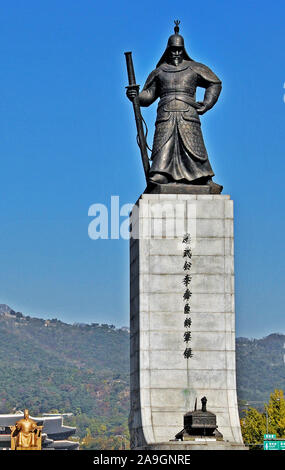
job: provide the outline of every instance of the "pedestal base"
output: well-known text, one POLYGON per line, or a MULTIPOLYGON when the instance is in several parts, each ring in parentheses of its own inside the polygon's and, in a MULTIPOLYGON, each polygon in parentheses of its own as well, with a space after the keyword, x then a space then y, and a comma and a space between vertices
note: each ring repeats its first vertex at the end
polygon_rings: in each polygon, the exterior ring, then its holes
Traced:
POLYGON ((204 184, 205 185, 186 184, 180 183, 175 183, 159 184, 149 183, 145 191, 146 194, 220 194, 224 187, 211 181, 208 185, 204 184))
POLYGON ((204 442, 200 441, 188 442, 181 441, 169 442, 164 442, 151 444, 133 449, 136 450, 146 450, 157 451, 155 450, 179 451, 206 450, 211 451, 216 450, 220 451, 229 450, 248 450, 248 448, 242 444, 234 442, 223 442, 218 441, 214 442, 207 441, 205 440, 204 442))
POLYGON ((238 411, 236 389, 234 286, 233 237, 233 203, 228 195, 160 194, 143 194, 135 206, 131 217, 132 237, 130 241, 130 281, 131 378, 131 409, 129 421, 132 449, 179 449, 216 448, 239 449, 243 447, 238 411), (225 442, 172 442, 175 436, 183 427, 183 415, 194 409, 195 399, 199 402, 204 395, 208 400, 208 410, 216 414, 218 430, 223 436, 225 442), (185 317, 185 260, 183 239, 186 233, 190 233, 192 254, 190 274, 191 338, 189 344, 194 356, 185 358, 185 317))

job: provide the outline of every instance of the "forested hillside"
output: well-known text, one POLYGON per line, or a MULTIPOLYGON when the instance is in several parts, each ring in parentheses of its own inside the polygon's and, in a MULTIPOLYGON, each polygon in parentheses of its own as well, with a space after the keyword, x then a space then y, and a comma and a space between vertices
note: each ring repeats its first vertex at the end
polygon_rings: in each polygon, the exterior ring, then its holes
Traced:
POLYGON ((110 445, 113 436, 128 434, 127 423, 129 408, 129 332, 123 329, 116 329, 111 325, 88 324, 70 325, 54 319, 48 321, 24 316, 20 313, 0 307, 0 413, 7 413, 28 407, 34 415, 55 410, 62 412, 72 412, 76 415, 71 421, 78 429, 78 435, 82 438, 91 433, 97 437, 101 447, 110 445))
MULTIPOLYGON (((33 415, 55 410, 75 413, 70 423, 77 426, 79 438, 84 439, 85 448, 108 448, 121 446, 122 436, 128 437, 127 423, 129 410, 129 331, 105 324, 80 324, 70 325, 56 319, 46 320, 24 316, 19 312, 15 312, 5 305, 0 305, 0 413, 5 413, 28 407, 33 415)), ((251 340, 244 338, 237 338, 237 378, 239 399, 251 401, 267 401, 270 393, 275 389, 285 389, 285 378, 284 351, 285 335, 273 334, 263 339, 251 340)))
POLYGON ((272 334, 264 338, 258 339, 237 338, 236 342, 237 352, 237 376, 238 396, 240 400, 253 401, 267 401, 271 392, 275 389, 281 389, 285 390, 285 335, 279 334, 272 334))

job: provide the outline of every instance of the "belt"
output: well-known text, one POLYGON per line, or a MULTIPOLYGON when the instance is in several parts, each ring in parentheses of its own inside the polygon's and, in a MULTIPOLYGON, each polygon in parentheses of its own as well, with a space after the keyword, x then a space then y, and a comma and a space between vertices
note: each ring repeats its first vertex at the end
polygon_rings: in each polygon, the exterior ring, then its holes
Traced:
POLYGON ((170 94, 184 94, 188 96, 193 97, 194 95, 194 90, 190 88, 188 89, 178 90, 180 89, 174 88, 176 89, 172 88, 173 89, 169 88, 171 89, 164 89, 161 95, 161 97, 163 97, 170 94))
POLYGON ((198 108, 197 101, 196 103, 195 99, 188 94, 184 92, 176 92, 178 91, 171 93, 163 93, 160 98, 160 100, 158 106, 159 107, 168 103, 176 99, 180 101, 184 102, 194 107, 194 108, 198 108))

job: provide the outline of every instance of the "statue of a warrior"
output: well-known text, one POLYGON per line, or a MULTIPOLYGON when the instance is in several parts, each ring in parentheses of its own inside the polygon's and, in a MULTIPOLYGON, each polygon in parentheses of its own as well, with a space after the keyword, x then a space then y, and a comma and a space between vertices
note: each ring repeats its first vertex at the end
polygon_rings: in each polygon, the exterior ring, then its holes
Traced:
POLYGON ((138 86, 127 86, 127 96, 132 101, 138 96, 140 106, 146 107, 152 104, 156 99, 160 98, 157 111, 157 117, 155 125, 155 132, 151 157, 152 165, 147 175, 148 184, 163 185, 172 183, 209 186, 209 192, 221 192, 222 186, 215 184, 212 180, 214 173, 210 164, 202 135, 199 115, 204 114, 214 106, 218 99, 222 87, 220 79, 206 66, 191 59, 185 50, 183 37, 179 33, 179 22, 175 21, 175 33, 169 37, 166 49, 158 63, 155 70, 150 73, 142 91, 138 93, 138 86), (203 102, 196 102, 196 87, 203 87, 205 91, 203 102))

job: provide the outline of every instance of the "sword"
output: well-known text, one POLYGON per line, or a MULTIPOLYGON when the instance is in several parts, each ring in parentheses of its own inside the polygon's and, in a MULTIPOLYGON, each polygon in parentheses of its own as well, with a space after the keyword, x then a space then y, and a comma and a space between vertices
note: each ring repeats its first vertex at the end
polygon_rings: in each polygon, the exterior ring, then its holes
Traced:
MULTIPOLYGON (((138 95, 132 100, 134 112, 137 130, 138 136, 138 144, 140 148, 142 162, 146 179, 147 182, 147 179, 150 167, 145 136, 143 126, 143 121, 140 108, 139 99, 138 95)), ((129 84, 126 88, 130 89, 134 89, 139 91, 139 85, 136 84, 135 74, 133 65, 132 56, 132 52, 125 52, 126 61, 127 69, 129 84)))

